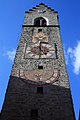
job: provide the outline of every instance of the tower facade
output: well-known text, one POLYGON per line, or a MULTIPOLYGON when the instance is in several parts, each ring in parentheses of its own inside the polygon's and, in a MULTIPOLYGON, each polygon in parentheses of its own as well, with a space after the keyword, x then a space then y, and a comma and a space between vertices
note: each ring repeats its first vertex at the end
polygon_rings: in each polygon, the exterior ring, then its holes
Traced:
POLYGON ((8 86, 2 111, 1 116, 1 120, 75 120, 74 115, 72 102, 69 83, 68 80, 64 58, 61 40, 60 34, 60 30, 58 22, 58 12, 56 12, 50 8, 45 5, 41 3, 39 5, 25 13, 25 15, 24 22, 22 27, 22 31, 18 47, 17 48, 13 66, 12 69, 8 86))

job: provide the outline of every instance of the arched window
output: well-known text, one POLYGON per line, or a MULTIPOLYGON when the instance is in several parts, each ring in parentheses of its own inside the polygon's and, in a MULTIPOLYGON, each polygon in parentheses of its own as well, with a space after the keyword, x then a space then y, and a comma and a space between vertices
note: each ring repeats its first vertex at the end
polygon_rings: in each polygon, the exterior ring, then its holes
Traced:
POLYGON ((43 17, 39 17, 34 20, 34 25, 37 26, 46 26, 47 24, 47 22, 43 17))

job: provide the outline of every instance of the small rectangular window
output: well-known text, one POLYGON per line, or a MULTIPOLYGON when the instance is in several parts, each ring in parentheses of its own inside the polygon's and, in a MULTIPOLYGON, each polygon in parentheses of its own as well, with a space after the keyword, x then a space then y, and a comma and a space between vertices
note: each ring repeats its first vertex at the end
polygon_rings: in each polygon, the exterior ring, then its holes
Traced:
POLYGON ((42 30, 42 29, 38 29, 38 33, 43 31, 42 30))
POLYGON ((57 51, 57 47, 56 43, 54 44, 55 48, 55 54, 57 60, 58 58, 57 51))
POLYGON ((39 65, 38 68, 39 69, 43 69, 43 66, 39 65))
POLYGON ((31 112, 31 120, 38 120, 38 109, 32 109, 31 112))
POLYGON ((37 93, 42 94, 43 94, 43 87, 37 87, 37 93))

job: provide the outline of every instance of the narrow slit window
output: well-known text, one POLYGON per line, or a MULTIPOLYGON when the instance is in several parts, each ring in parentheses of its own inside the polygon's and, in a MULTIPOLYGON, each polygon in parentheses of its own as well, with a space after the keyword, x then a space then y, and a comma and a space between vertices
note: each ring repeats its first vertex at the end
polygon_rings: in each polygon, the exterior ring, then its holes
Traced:
POLYGON ((38 69, 43 69, 43 66, 40 66, 39 64, 38 69))
POLYGON ((57 47, 56 43, 54 44, 55 48, 55 54, 57 60, 58 58, 57 51, 57 47))
POLYGON ((43 87, 37 87, 37 93, 39 94, 43 94, 43 87))
POLYGON ((31 112, 31 120, 38 120, 38 109, 32 109, 31 112))
POLYGON ((42 30, 42 29, 38 29, 38 33, 43 31, 42 30))

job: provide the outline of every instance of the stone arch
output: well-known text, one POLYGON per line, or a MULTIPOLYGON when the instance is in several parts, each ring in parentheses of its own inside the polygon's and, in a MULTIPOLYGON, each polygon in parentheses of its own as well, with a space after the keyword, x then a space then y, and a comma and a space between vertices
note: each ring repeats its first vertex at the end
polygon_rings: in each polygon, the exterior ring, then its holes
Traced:
POLYGON ((48 25, 48 19, 44 17, 38 17, 34 19, 34 25, 39 26, 44 26, 48 25))

